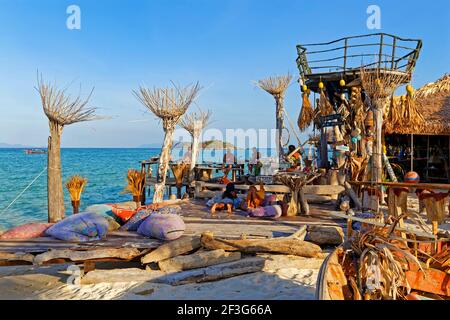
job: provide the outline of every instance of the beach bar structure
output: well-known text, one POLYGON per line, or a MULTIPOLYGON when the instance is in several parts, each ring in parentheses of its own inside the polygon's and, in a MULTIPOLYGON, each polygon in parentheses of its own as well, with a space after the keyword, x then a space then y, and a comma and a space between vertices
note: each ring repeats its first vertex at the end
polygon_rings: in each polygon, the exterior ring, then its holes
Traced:
MULTIPOLYGON (((326 97, 326 104, 330 105, 334 112, 330 115, 322 116, 315 120, 315 125, 320 131, 320 167, 329 169, 327 127, 332 127, 334 131, 337 126, 329 121, 338 122, 341 117, 337 112, 339 105, 345 101, 345 94, 349 97, 356 91, 362 95, 368 93, 361 91, 363 76, 375 78, 381 83, 381 79, 388 81, 392 79, 399 84, 405 84, 410 81, 422 47, 422 41, 418 39, 406 39, 384 33, 371 34, 347 37, 328 42, 305 44, 298 44, 297 49, 298 56, 297 61, 302 87, 306 86, 312 92, 321 94, 321 100, 326 97), (358 88, 359 92, 353 89, 358 88)), ((374 142, 375 163, 375 167, 381 167, 380 151, 381 147, 381 130, 376 130, 375 134, 376 138, 374 142)), ((382 107, 373 108, 374 116, 370 119, 372 128, 374 123, 382 123, 382 107)), ((381 86, 387 86, 386 82, 381 86)), ((365 99, 361 98, 363 103, 365 99)))
POLYGON ((450 182, 450 173, 449 169, 450 157, 450 75, 445 75, 435 82, 429 83, 418 89, 415 93, 415 101, 417 108, 421 111, 424 118, 423 124, 418 128, 413 129, 406 123, 402 126, 387 127, 385 133, 385 139, 387 147, 388 157, 391 163, 398 163, 406 171, 416 171, 421 178, 421 181, 446 183, 450 182))

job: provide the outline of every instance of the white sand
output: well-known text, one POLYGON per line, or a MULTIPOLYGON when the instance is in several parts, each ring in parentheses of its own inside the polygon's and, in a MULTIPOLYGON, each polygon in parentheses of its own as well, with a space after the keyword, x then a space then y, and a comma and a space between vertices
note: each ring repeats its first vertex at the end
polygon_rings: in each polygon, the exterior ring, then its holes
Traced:
MULTIPOLYGON (((19 267, 0 267, 0 299, 155 299, 224 299, 228 300, 251 299, 314 299, 315 288, 318 271, 323 259, 308 259, 294 256, 272 255, 264 255, 268 260, 263 271, 213 282, 175 286, 145 282, 133 282, 103 283, 88 285, 71 285, 65 284, 70 273, 65 271, 69 265, 61 265, 42 267, 23 266, 19 267)), ((124 269, 124 277, 126 280, 126 273, 124 269)))

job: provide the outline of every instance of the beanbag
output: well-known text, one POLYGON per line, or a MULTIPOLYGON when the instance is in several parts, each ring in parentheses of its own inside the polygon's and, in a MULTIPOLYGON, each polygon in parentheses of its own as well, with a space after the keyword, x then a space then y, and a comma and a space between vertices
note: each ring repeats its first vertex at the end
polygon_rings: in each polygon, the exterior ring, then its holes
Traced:
POLYGON ((179 206, 164 206, 166 207, 159 208, 157 211, 158 213, 165 214, 179 214, 181 210, 181 207, 179 206))
POLYGON ((264 200, 262 206, 267 206, 276 204, 277 200, 277 199, 276 195, 270 194, 271 195, 266 195, 264 200))
POLYGON ((137 232, 143 236, 156 238, 162 240, 174 240, 182 236, 185 230, 185 224, 181 216, 174 214, 167 214, 153 213, 141 223, 139 227, 137 232))
POLYGON ((154 211, 150 210, 143 210, 139 211, 128 220, 126 224, 121 227, 120 228, 121 231, 137 231, 142 222, 151 215, 154 211))
POLYGON ((28 239, 40 237, 45 236, 45 231, 54 224, 48 223, 29 223, 11 229, 7 231, 0 235, 0 239, 28 239))
POLYGON ((249 216, 254 217, 267 217, 274 218, 274 219, 278 218, 282 215, 282 211, 281 206, 277 205, 271 205, 273 206, 258 207, 254 209, 250 209, 248 210, 249 216))
POLYGON ((96 204, 88 207, 83 211, 87 212, 91 212, 104 215, 113 218, 116 222, 120 222, 122 220, 114 214, 112 210, 113 208, 111 205, 107 204, 96 204))
POLYGON ((102 215, 90 212, 86 212, 73 215, 68 217, 55 224, 46 230, 46 235, 53 237, 60 240, 71 241, 90 241, 99 240, 105 237, 110 227, 110 222, 111 220, 102 215))

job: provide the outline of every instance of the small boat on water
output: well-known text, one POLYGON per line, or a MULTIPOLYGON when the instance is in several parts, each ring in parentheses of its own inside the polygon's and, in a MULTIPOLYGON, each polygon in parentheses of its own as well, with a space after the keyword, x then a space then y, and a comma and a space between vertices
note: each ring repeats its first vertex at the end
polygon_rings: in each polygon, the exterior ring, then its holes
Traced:
POLYGON ((47 152, 46 150, 40 149, 27 149, 23 151, 27 154, 46 154, 47 152))

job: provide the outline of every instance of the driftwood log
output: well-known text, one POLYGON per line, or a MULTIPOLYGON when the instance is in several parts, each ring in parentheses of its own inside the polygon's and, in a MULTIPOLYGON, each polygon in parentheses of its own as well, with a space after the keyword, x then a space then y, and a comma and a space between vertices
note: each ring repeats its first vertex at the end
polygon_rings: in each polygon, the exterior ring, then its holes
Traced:
POLYGON ((218 250, 199 252, 191 255, 181 256, 176 257, 169 259, 160 261, 158 264, 160 269, 165 272, 175 272, 205 267, 229 262, 234 261, 241 259, 241 252, 226 252, 221 249, 216 249, 218 250))
POLYGON ((341 227, 329 226, 309 226, 308 231, 308 240, 319 245, 341 245, 344 241, 344 233, 341 227))
POLYGON ((266 259, 259 257, 252 257, 231 262, 207 267, 203 268, 179 272, 167 275, 163 277, 154 280, 153 282, 175 285, 181 285, 185 284, 212 281, 218 280, 244 274, 255 272, 262 271, 264 267, 266 259))
POLYGON ((9 263, 16 262, 22 262, 33 263, 34 257, 34 255, 27 253, 16 253, 0 252, 0 266, 3 265, 8 265, 9 263))
POLYGON ((130 260, 137 257, 141 254, 139 250, 135 248, 111 248, 107 249, 98 249, 82 251, 79 251, 67 249, 58 250, 60 249, 51 250, 36 256, 33 261, 34 264, 42 264, 48 261, 56 259, 67 259, 73 261, 81 261, 97 259, 113 258, 116 259, 130 260))
POLYGON ((201 245, 208 249, 221 249, 229 251, 240 251, 246 253, 278 253, 309 257, 317 257, 321 252, 321 248, 317 245, 310 242, 299 240, 294 237, 284 237, 269 239, 253 239, 231 240, 216 238, 214 238, 213 233, 202 233, 201 240, 201 245))
POLYGON ((153 262, 157 262, 177 256, 183 254, 190 252, 201 247, 200 238, 198 237, 183 237, 178 239, 162 245, 150 253, 141 258, 141 264, 147 264, 153 262))

